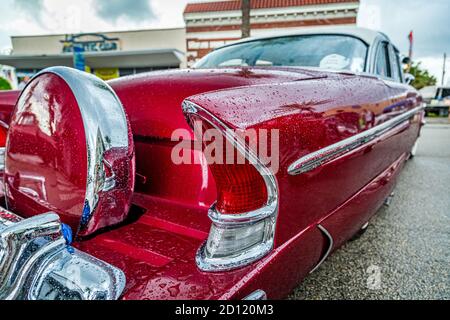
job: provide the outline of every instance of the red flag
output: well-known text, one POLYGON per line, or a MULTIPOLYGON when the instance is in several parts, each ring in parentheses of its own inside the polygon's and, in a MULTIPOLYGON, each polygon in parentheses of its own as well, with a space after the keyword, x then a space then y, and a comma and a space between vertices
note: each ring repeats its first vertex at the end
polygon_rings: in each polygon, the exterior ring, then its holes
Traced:
POLYGON ((413 31, 411 30, 408 36, 409 42, 409 59, 410 61, 408 67, 408 72, 411 66, 413 55, 413 42, 414 40, 413 31))
POLYGON ((413 31, 410 31, 409 35, 408 36, 409 41, 411 45, 412 45, 414 37, 413 36, 413 31))

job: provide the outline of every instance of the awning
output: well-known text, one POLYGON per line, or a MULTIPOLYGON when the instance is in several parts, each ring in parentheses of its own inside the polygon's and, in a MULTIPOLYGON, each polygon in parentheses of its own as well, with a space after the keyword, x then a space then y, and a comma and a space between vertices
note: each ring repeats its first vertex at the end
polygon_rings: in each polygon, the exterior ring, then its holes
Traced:
MULTIPOLYGON (((116 51, 88 52, 84 53, 86 65, 92 68, 130 68, 153 67, 179 67, 183 60, 185 54, 177 49, 156 49, 154 50, 126 51, 116 51)), ((64 66, 73 67, 73 55, 70 53, 62 53, 55 55, 0 55, 0 64, 11 66, 20 69, 42 69, 53 66, 64 66)))

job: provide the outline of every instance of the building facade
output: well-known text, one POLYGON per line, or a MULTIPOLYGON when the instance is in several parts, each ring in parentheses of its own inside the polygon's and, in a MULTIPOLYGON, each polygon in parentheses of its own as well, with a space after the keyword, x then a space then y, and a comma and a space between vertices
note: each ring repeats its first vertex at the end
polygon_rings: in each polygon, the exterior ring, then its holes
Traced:
MULTIPOLYGON (((357 15, 359 8, 359 0, 251 0, 251 36, 268 35, 292 31, 300 28, 304 28, 328 25, 335 25, 352 26, 356 25, 357 15)), ((237 40, 241 38, 241 26, 242 20, 241 1, 229 0, 227 1, 216 1, 189 3, 184 10, 184 18, 186 26, 187 58, 189 66, 215 48, 237 40)))
MULTIPOLYGON (((76 67, 95 74, 105 80, 152 70, 187 67, 214 49, 241 38, 241 0, 213 1, 205 0, 201 2, 188 3, 184 11, 185 28, 161 29, 98 33, 42 35, 36 36, 11 36, 13 49, 10 55, 0 55, 0 65, 10 66, 2 69, 7 76, 11 75, 11 67, 15 68, 19 83, 45 68, 58 65, 63 66, 76 67)), ((251 0, 251 36, 268 35, 325 25, 355 25, 359 6, 359 0, 251 0)), ((10 81, 16 87, 18 82, 10 81)))
POLYGON ((65 34, 30 36, 15 36, 11 37, 13 48, 11 55, 0 55, 0 64, 15 67, 19 81, 23 78, 30 77, 42 69, 56 65, 73 67, 76 62, 74 51, 82 52, 82 65, 88 71, 93 73, 106 80, 117 77, 153 70, 186 67, 186 40, 185 28, 176 28, 174 29, 161 29, 99 33, 90 33, 70 35, 65 34))

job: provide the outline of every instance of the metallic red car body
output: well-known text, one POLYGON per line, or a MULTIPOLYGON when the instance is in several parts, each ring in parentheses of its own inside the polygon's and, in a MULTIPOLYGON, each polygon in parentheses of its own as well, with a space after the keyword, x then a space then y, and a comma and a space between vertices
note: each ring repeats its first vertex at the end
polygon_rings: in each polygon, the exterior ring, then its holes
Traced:
MULTIPOLYGON (((123 104, 130 121, 136 153, 136 182, 129 219, 120 225, 103 230, 74 243, 76 247, 123 270, 128 281, 121 299, 241 299, 260 288, 271 299, 284 298, 328 253, 328 249, 335 250, 359 230, 375 213, 392 191, 397 177, 420 131, 422 117, 420 113, 355 150, 301 175, 288 175, 289 166, 301 157, 379 125, 421 105, 421 98, 412 87, 369 76, 294 68, 232 68, 213 70, 191 70, 154 73, 109 82, 123 104), (267 256, 251 264, 231 271, 205 272, 200 270, 195 261, 196 252, 207 237, 211 223, 206 213, 216 198, 216 185, 207 165, 174 165, 171 160, 171 151, 175 143, 171 139, 172 130, 183 128, 190 130, 180 105, 185 99, 202 106, 232 128, 280 129, 280 168, 276 176, 280 196, 274 248, 267 256), (325 227, 334 241, 330 249, 329 240, 317 225, 325 227)), ((18 92, 0 94, 0 119, 8 124, 18 92)), ((64 88, 55 86, 55 94, 64 88)), ((199 158, 201 150, 193 151, 199 158)))

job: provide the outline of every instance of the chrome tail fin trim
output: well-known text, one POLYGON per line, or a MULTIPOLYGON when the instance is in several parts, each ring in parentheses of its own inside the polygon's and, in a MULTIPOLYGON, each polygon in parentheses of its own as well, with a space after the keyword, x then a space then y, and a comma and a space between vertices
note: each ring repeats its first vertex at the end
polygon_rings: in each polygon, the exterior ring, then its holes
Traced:
POLYGON ((265 166, 261 163, 256 154, 247 148, 245 142, 241 139, 224 123, 209 111, 198 105, 186 99, 182 105, 183 111, 189 124, 192 126, 192 117, 195 116, 207 122, 222 133, 225 139, 229 141, 239 153, 245 156, 260 174, 266 184, 268 196, 265 206, 256 210, 240 214, 224 214, 218 211, 214 203, 208 211, 208 215, 214 226, 218 229, 227 229, 249 227, 257 223, 265 223, 265 230, 262 242, 235 255, 224 257, 213 258, 208 256, 206 252, 206 241, 199 249, 196 256, 196 264, 202 271, 213 272, 226 271, 242 267, 260 259, 267 255, 274 247, 275 230, 278 212, 279 198, 277 181, 273 173, 265 166))

